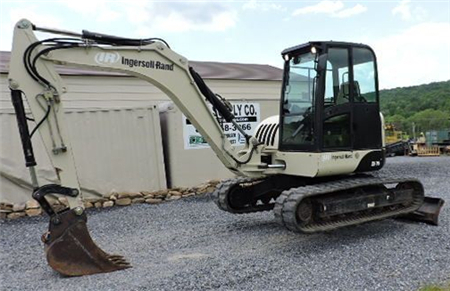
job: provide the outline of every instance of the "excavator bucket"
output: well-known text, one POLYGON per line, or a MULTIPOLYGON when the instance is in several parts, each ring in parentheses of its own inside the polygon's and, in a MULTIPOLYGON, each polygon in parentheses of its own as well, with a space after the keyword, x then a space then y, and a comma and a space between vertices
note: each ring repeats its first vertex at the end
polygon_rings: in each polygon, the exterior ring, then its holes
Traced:
POLYGON ((72 210, 67 210, 57 214, 51 218, 48 232, 43 235, 42 239, 45 244, 45 250, 48 263, 54 270, 66 276, 78 276, 111 272, 132 267, 122 256, 109 254, 100 249, 95 243, 90 235, 86 224, 87 218, 84 212, 79 216, 72 210))
POLYGON ((423 203, 420 208, 413 212, 403 215, 398 218, 416 221, 423 222, 433 225, 438 225, 438 219, 440 211, 444 203, 444 199, 429 197, 425 197, 423 203))
MULTIPOLYGON (((43 235, 42 239, 45 244, 45 250, 48 263, 53 269, 62 274, 68 276, 78 276, 109 272, 128 268, 132 266, 121 256, 107 254, 95 244, 90 235, 86 225, 87 219, 84 211, 81 207, 77 207, 57 213, 53 210, 51 206, 45 197, 48 194, 57 194, 74 198, 79 196, 80 192, 78 188, 71 188, 62 186, 58 184, 48 184, 38 187, 38 184, 35 167, 37 164, 35 160, 31 139, 32 134, 29 133, 25 111, 22 96, 23 92, 20 90, 11 90, 11 96, 16 115, 26 163, 26 165, 29 169, 34 188, 32 196, 39 203, 42 208, 50 217, 49 231, 43 235)), ((63 152, 68 153, 66 147, 63 152)), ((38 128, 40 124, 35 127, 38 128)))

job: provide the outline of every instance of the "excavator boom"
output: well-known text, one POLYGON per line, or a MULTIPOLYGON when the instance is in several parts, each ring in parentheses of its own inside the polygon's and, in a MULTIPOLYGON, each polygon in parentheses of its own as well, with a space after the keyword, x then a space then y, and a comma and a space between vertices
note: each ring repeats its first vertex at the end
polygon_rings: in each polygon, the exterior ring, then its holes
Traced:
MULTIPOLYGON (((224 102, 209 89, 198 74, 190 67, 187 59, 171 50, 165 42, 159 39, 128 39, 85 31, 81 34, 37 27, 27 20, 20 20, 15 27, 9 74, 8 78, 12 100, 16 113, 26 164, 29 169, 34 189, 33 196, 50 217, 49 231, 43 237, 48 262, 51 267, 63 275, 75 276, 114 271, 130 267, 129 263, 121 256, 108 254, 100 249, 91 238, 86 225, 86 217, 71 146, 64 122, 62 96, 67 90, 61 78, 55 69, 55 64, 81 67, 125 73, 146 80, 167 94, 187 117, 208 142, 226 167, 238 174, 245 174, 239 166, 245 164, 251 168, 251 160, 257 156, 255 152, 256 144, 234 121, 234 117, 224 102), (36 162, 34 156, 31 138, 35 133, 39 133, 55 170, 58 175, 60 184, 40 185, 35 172, 36 162), (247 147, 238 153, 225 136, 218 120, 210 111, 208 103, 228 122, 233 122, 247 139, 247 147), (66 197, 70 208, 59 212, 53 210, 46 198, 48 194, 66 197), (23 97, 25 97, 30 111, 37 124, 30 134, 27 122, 23 97), (34 30, 62 34, 66 36, 40 40, 35 37, 34 30)), ((252 167, 257 170, 257 164, 252 167)))

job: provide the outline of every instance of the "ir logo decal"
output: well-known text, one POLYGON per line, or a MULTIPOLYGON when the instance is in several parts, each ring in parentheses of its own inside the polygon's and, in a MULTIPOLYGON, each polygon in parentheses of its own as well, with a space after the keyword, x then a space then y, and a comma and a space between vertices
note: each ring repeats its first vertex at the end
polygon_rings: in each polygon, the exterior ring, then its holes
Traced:
POLYGON ((110 64, 118 62, 120 58, 120 56, 118 52, 100 52, 95 55, 95 62, 99 64, 110 64))

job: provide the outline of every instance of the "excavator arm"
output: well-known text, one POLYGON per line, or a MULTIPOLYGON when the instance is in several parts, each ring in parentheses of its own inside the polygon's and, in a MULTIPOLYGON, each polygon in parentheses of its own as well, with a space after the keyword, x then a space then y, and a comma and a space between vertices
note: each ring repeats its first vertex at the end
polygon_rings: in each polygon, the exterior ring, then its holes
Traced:
POLYGON ((159 39, 127 39, 84 31, 80 34, 37 27, 27 20, 20 20, 15 27, 9 74, 8 79, 22 141, 26 164, 29 169, 34 189, 33 196, 51 218, 49 230, 43 237, 49 265, 62 274, 72 276, 109 272, 131 266, 121 256, 109 255, 96 246, 90 236, 86 226, 86 217, 68 133, 65 126, 62 96, 67 90, 60 76, 55 69, 55 65, 71 66, 123 73, 148 81, 169 96, 202 135, 225 166, 237 174, 249 176, 261 174, 256 139, 247 135, 234 120, 234 116, 223 101, 212 92, 189 64, 187 59, 171 50, 165 42, 159 39), (31 139, 35 132, 39 133, 55 170, 60 180, 60 184, 40 185, 35 172, 36 161, 34 157, 31 139), (239 150, 233 147, 226 137, 216 116, 211 113, 210 106, 227 122, 233 122, 247 139, 245 148, 239 150), (69 203, 69 209, 59 213, 53 210, 45 197, 48 194, 64 195, 69 203), (25 97, 36 125, 30 134, 28 127, 22 97, 25 97), (66 35, 39 41, 34 34, 35 30, 66 35))

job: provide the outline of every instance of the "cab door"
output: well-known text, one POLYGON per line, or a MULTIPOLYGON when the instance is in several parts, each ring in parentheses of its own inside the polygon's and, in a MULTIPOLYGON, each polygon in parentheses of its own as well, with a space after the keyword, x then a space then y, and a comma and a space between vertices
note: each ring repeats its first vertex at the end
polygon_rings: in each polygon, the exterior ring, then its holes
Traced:
POLYGON ((353 147, 355 150, 364 149, 382 149, 382 138, 381 119, 380 115, 378 90, 377 71, 375 56, 372 50, 366 47, 354 47, 352 50, 352 56, 353 74, 352 74, 354 90, 353 91, 353 124, 354 138, 353 147))
POLYGON ((375 58, 373 52, 367 47, 343 46, 329 46, 328 51, 327 62, 325 74, 325 90, 322 104, 318 104, 322 109, 322 129, 320 134, 322 151, 338 151, 381 148, 381 121, 379 113, 377 78, 375 58))
POLYGON ((340 151, 351 150, 353 145, 353 139, 352 141, 353 131, 352 124, 353 114, 351 98, 350 73, 350 58, 349 60, 350 51, 348 47, 330 47, 328 50, 328 57, 325 74, 325 87, 323 100, 322 104, 318 104, 322 109, 322 118, 321 149, 324 151, 340 151))

